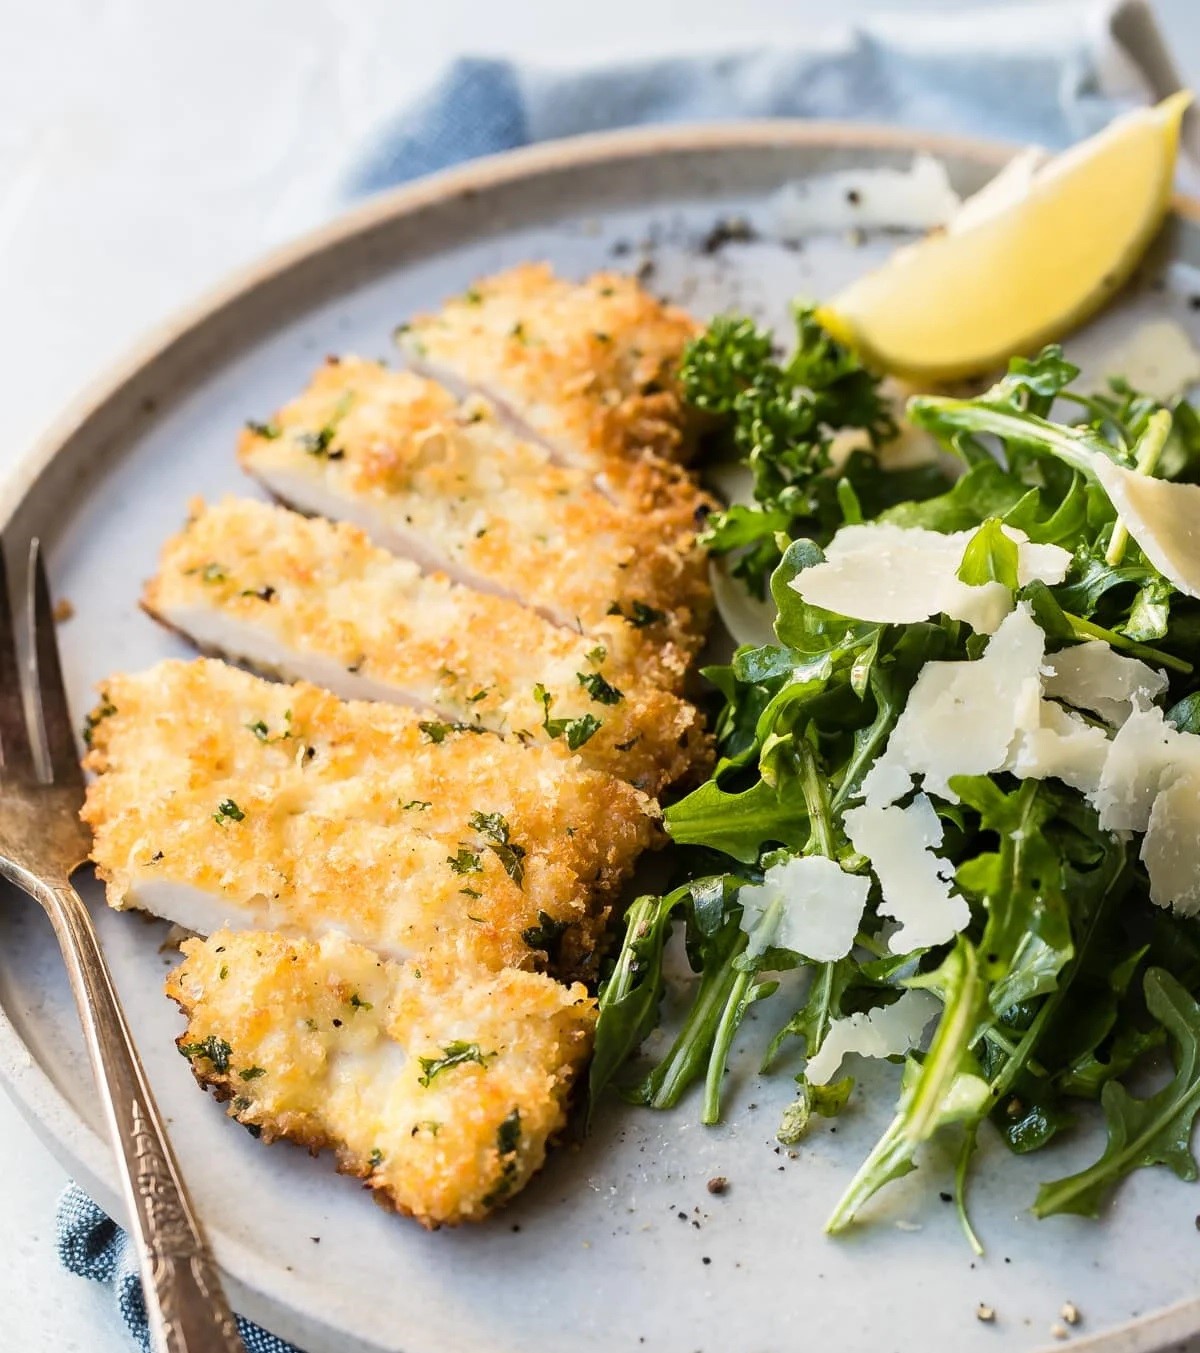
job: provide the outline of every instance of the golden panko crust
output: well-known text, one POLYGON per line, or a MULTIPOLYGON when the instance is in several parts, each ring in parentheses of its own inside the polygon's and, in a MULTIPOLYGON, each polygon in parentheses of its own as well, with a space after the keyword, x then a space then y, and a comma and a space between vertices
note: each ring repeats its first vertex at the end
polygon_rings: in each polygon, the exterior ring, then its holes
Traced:
POLYGON ((242 434, 239 451, 243 466, 281 500, 310 513, 356 521, 383 547, 440 569, 477 590, 498 591, 536 609, 554 622, 604 639, 615 662, 655 683, 678 689, 704 637, 711 614, 711 592, 697 530, 712 502, 687 474, 659 460, 611 461, 602 475, 553 463, 543 448, 515 437, 484 399, 457 402, 442 387, 409 371, 392 371, 376 362, 346 356, 323 364, 303 393, 263 424, 252 424, 242 434))
POLYGON ((575 740, 583 763, 615 775, 654 795, 679 780, 695 782, 711 763, 711 745, 696 707, 653 685, 626 678, 600 643, 552 624, 514 601, 466 588, 379 549, 359 527, 306 517, 260 501, 229 499, 211 508, 197 502, 186 528, 164 546, 159 572, 147 586, 142 603, 151 614, 212 650, 286 678, 308 675, 318 666, 325 684, 348 696, 361 694, 434 709, 437 716, 540 743, 575 740))
POLYGON ((428 962, 391 963, 336 934, 315 941, 286 939, 276 934, 225 931, 183 944, 184 962, 167 979, 166 990, 189 1020, 178 1044, 199 1082, 228 1104, 227 1113, 269 1142, 284 1138, 317 1151, 334 1151, 339 1171, 361 1178, 378 1201, 431 1227, 481 1219, 519 1191, 544 1162, 547 1143, 565 1123, 568 1093, 590 1050, 596 1008, 582 986, 566 987, 542 976, 512 970, 482 974, 428 962))
POLYGON ((82 814, 94 832, 93 856, 113 907, 142 907, 198 930, 212 929, 190 919, 198 906, 221 922, 315 936, 336 928, 390 956, 438 954, 490 967, 550 965, 568 974, 587 970, 594 960, 612 901, 640 853, 656 838, 655 805, 632 786, 585 767, 559 745, 529 746, 485 732, 460 730, 393 705, 343 701, 311 685, 270 683, 218 661, 165 662, 145 673, 111 678, 92 717, 87 768, 96 772, 82 814))
POLYGON ((669 460, 686 461, 694 451, 696 427, 680 395, 677 370, 686 344, 701 328, 686 312, 655 299, 633 276, 601 271, 579 284, 557 277, 547 263, 524 264, 482 280, 432 314, 420 315, 398 332, 398 342, 413 361, 498 398, 545 441, 574 463, 599 467, 611 456, 638 456, 648 452, 669 460))

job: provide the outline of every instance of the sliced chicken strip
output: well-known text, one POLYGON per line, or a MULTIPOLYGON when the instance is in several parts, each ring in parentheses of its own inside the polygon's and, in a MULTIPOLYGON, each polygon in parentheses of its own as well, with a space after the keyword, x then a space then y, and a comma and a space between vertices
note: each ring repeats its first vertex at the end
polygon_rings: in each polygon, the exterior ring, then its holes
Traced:
POLYGON ((703 638, 712 605, 703 554, 696 544, 696 529, 710 501, 685 475, 648 465, 623 470, 629 501, 617 507, 598 491, 586 473, 552 465, 544 450, 507 433, 483 400, 462 407, 443 388, 410 372, 394 372, 375 362, 348 358, 324 364, 306 391, 267 423, 248 426, 240 445, 241 463, 278 498, 299 510, 359 524, 380 546, 473 588, 519 600, 558 625, 598 637, 621 666, 667 687, 678 687, 703 638))
POLYGON ((193 639, 200 647, 246 663, 271 675, 312 681, 347 699, 378 699, 434 710, 444 719, 516 735, 533 742, 565 741, 590 766, 616 775, 650 793, 703 772, 712 757, 696 708, 662 689, 622 674, 601 643, 557 627, 515 602, 463 588, 372 545, 363 531, 255 501, 231 499, 209 509, 198 503, 184 531, 166 544, 157 577, 147 586, 142 604, 157 619, 193 639))
POLYGON ((89 723, 91 749, 84 764, 100 776, 89 788, 83 815, 94 831, 93 856, 114 908, 141 908, 204 934, 223 924, 314 936, 337 930, 394 958, 431 954, 492 967, 545 965, 570 974, 589 969, 615 894, 656 834, 654 804, 631 786, 585 767, 559 745, 533 746, 428 720, 393 705, 343 701, 312 686, 271 683, 217 661, 165 662, 143 674, 111 678, 89 723))
POLYGON ((556 277, 548 264, 526 264, 481 281, 434 314, 422 315, 397 330, 397 340, 410 364, 462 391, 477 390, 498 402, 508 416, 527 428, 564 461, 602 472, 610 457, 651 453, 668 460, 688 460, 694 448, 696 426, 680 396, 676 374, 685 345, 701 328, 689 315, 652 297, 634 277, 604 271, 578 284, 556 277))
POLYGON ((564 1126, 568 1093, 590 1050, 596 1010, 585 989, 526 972, 475 973, 428 962, 393 964, 338 935, 294 942, 276 934, 219 932, 206 941, 186 941, 184 963, 168 977, 167 992, 187 1015, 187 1029, 177 1042, 199 1082, 229 1104, 228 1114, 269 1142, 285 1138, 315 1151, 333 1150, 339 1171, 362 1179, 378 1202, 414 1217, 427 1227, 480 1220, 521 1189, 544 1162, 547 1141, 564 1126))

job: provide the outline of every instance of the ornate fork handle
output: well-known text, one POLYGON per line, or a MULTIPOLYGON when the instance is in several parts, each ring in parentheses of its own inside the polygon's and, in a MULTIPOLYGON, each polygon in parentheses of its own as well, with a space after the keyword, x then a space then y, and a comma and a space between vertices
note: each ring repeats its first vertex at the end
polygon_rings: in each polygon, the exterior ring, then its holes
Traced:
POLYGON ((222 1290, 215 1265, 193 1213, 86 907, 69 882, 54 885, 26 878, 49 915, 60 944, 85 1033, 86 1044, 122 1172, 130 1229, 138 1247, 153 1347, 163 1353, 244 1353, 244 1347, 222 1290))

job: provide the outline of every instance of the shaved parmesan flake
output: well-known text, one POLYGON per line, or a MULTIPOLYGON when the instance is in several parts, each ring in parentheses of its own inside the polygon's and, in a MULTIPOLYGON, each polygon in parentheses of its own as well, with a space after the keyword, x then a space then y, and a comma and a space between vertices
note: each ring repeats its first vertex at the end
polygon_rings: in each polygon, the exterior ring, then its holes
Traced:
POLYGON ((1091 799, 1098 812, 1101 827, 1108 830, 1145 832, 1148 827, 1155 798, 1164 785, 1189 772, 1200 773, 1200 737, 1176 730, 1165 718, 1161 708, 1136 709, 1117 733, 1110 746, 1097 790, 1091 799))
POLYGON ((1170 907, 1180 914, 1192 916, 1200 912, 1200 870, 1197 866, 1196 838, 1200 822, 1200 772, 1178 777, 1158 794, 1150 811, 1148 828, 1142 844, 1141 857, 1147 868, 1152 901, 1162 907, 1170 907))
POLYGON ((1039 721, 1036 727, 1020 729, 1003 767, 1023 779, 1056 778, 1085 793, 1095 793, 1100 783, 1111 744, 1103 729, 1089 723, 1074 711, 1067 711, 1052 701, 1042 700, 1039 706, 1039 721))
POLYGON ((835 861, 822 856, 791 857, 767 868, 762 883, 743 886, 738 896, 744 908, 741 927, 752 936, 745 952, 754 958, 769 947, 782 948, 822 963, 842 958, 851 949, 867 900, 871 881, 867 877, 845 873, 835 861))
POLYGON ((901 924, 888 943, 894 954, 930 947, 946 941, 965 927, 971 917, 966 898, 951 895, 952 864, 931 853, 943 841, 942 825, 928 797, 921 794, 908 807, 863 805, 844 814, 845 829, 854 848, 869 859, 882 891, 881 911, 901 924))
POLYGON ((1041 670, 1045 638, 1027 603, 1022 603, 1001 623, 980 660, 960 662, 936 661, 925 664, 883 752, 861 784, 865 803, 884 806, 903 796, 916 775, 923 776, 923 789, 944 799, 957 801, 947 781, 954 776, 990 773, 1004 766, 1017 732, 1041 727, 1041 670))
POLYGON ((1131 716, 1135 703, 1143 709, 1167 688, 1167 676, 1139 660, 1121 655, 1103 641, 1092 640, 1063 649, 1047 658, 1044 668, 1043 688, 1046 695, 1095 714, 1114 727, 1119 727, 1131 716))
MULTIPOLYGON (((889 523, 864 523, 841 527, 825 550, 825 561, 802 571, 790 584, 808 603, 857 619, 898 624, 913 623, 942 613, 964 621, 981 633, 993 633, 1013 607, 1011 591, 998 581, 975 586, 961 582, 956 575, 974 530, 945 534, 921 528, 907 528, 889 523)), ((1004 533, 1018 545, 1018 577, 1022 586, 1036 579, 1053 584, 1064 580, 1072 556, 1058 546, 1031 544, 1022 531, 1003 526, 1004 533)))
POLYGON ((1192 597, 1200 597, 1200 486, 1163 480, 1118 465, 1098 454, 1094 462, 1096 475, 1129 533, 1152 563, 1179 590, 1192 597))
POLYGON ((833 1078, 847 1054, 854 1053, 864 1057, 883 1058, 902 1055, 919 1043, 928 1025, 938 1012, 939 1002, 932 994, 922 990, 908 990, 892 1005, 865 1012, 859 1012, 833 1022, 818 1053, 807 1062, 806 1075, 811 1084, 826 1084, 833 1078))

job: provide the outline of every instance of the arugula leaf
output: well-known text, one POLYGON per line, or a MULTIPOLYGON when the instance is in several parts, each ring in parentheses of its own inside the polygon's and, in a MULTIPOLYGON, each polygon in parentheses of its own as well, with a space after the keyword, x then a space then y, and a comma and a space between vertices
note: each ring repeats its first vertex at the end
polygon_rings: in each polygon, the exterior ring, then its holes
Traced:
POLYGON ((959 580, 971 586, 980 586, 992 581, 997 581, 1014 592, 1019 588, 1017 543, 1004 533, 1000 519, 991 516, 980 527, 967 544, 957 575, 959 580))
POLYGON ((975 949, 960 936, 936 971, 908 981, 909 986, 938 990, 946 1004, 929 1050, 923 1060, 913 1055, 907 1061, 897 1114, 836 1205, 824 1229, 831 1234, 846 1229, 863 1205, 884 1185, 913 1171, 915 1150, 942 1126, 968 1119, 977 1120, 987 1102, 988 1088, 970 1051, 987 998, 975 949))
POLYGON ((791 1038, 803 1039, 805 1058, 810 1059, 820 1051, 832 1022, 845 1014, 843 1003, 857 976, 858 964, 848 957, 836 961, 816 964, 805 1001, 774 1036, 764 1057, 761 1068, 764 1072, 770 1068, 785 1042, 791 1038))
POLYGON ((878 520, 908 528, 920 527, 948 534, 980 525, 990 517, 1007 517, 1031 492, 990 457, 971 466, 945 493, 917 500, 908 499, 880 513, 878 520))
POLYGON ((799 1088, 797 1099, 785 1109, 776 1135, 778 1140, 785 1145, 793 1145, 803 1139, 814 1113, 824 1117, 834 1117, 840 1114, 848 1102, 855 1083, 852 1077, 847 1076, 829 1084, 811 1085, 805 1076, 801 1075, 796 1078, 799 1088))
POLYGON ((801 848, 809 835, 803 793, 798 781, 772 785, 763 780, 740 792, 727 792, 714 780, 709 780, 664 811, 664 824, 671 838, 679 845, 705 845, 747 865, 755 863, 764 849, 778 844, 801 848))
POLYGON ((779 642, 801 654, 824 654, 862 643, 872 637, 879 627, 874 623, 850 619, 806 602, 791 584, 804 570, 824 561, 824 553, 812 540, 800 539, 792 542, 787 548, 770 580, 771 594, 778 611, 775 628, 779 642))
POLYGON ((627 909, 624 940, 612 973, 600 988, 598 1004, 599 1012, 588 1082, 588 1118, 589 1123, 599 1099, 616 1074, 655 1026, 665 985, 662 972, 663 952, 675 913, 689 900, 689 889, 685 886, 661 897, 642 896, 627 909))
POLYGON ((1117 1080, 1106 1083, 1101 1098, 1109 1137, 1104 1153, 1093 1165, 1069 1177, 1041 1186, 1033 1210, 1039 1218, 1065 1212, 1095 1217, 1111 1188, 1134 1169, 1157 1164, 1165 1165, 1183 1181, 1196 1180, 1198 1172, 1190 1143, 1196 1117, 1200 1110, 1200 1007, 1179 982, 1163 969, 1153 968, 1144 977, 1144 993, 1148 1011, 1166 1031, 1174 1047, 1174 1077, 1161 1090, 1145 1099, 1134 1098, 1117 1080))

